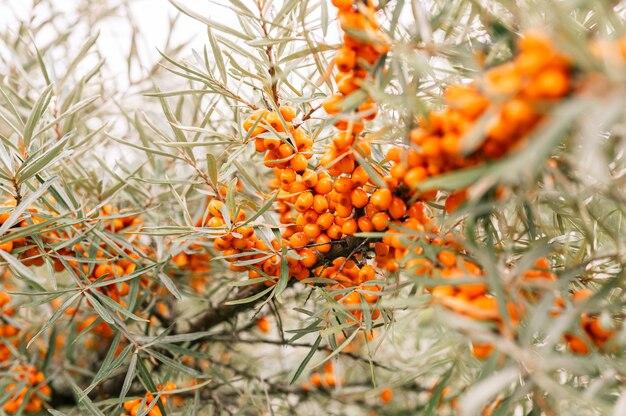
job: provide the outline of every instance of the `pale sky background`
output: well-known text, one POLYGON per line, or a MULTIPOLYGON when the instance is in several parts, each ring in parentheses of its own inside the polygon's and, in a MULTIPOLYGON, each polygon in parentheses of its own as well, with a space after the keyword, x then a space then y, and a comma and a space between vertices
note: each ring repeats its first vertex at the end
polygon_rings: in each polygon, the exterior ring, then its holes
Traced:
MULTIPOLYGON (((164 45, 168 31, 169 19, 177 14, 178 10, 166 0, 111 0, 111 4, 121 4, 120 13, 124 13, 123 7, 127 6, 142 36, 139 40, 141 60, 145 64, 157 62, 160 57, 158 51, 164 45)), ((130 46, 131 30, 124 18, 110 17, 91 30, 99 33, 98 45, 107 61, 108 70, 126 71, 128 53, 130 46)), ((15 28, 17 23, 15 16, 20 20, 34 19, 39 22, 47 17, 42 9, 33 9, 33 0, 0 0, 0 28, 15 28)), ((198 49, 207 42, 206 26, 182 14, 172 35, 172 44, 176 45, 186 40, 193 39, 189 49, 182 54, 189 55, 192 47, 198 49)), ((218 6, 228 1, 217 1, 179 0, 179 2, 198 13, 225 24, 234 18, 229 8, 218 6)), ((68 16, 74 16, 76 8, 82 6, 98 7, 100 2, 96 0, 58 0, 53 3, 68 16)), ((37 39, 38 45, 45 44, 45 39, 37 39)))

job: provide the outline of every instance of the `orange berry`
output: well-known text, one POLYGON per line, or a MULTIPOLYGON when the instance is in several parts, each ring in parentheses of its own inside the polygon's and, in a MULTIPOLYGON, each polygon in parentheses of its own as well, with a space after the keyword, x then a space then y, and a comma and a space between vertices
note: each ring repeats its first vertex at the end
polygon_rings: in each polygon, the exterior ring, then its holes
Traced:
POLYGON ((346 47, 344 47, 338 51, 335 57, 335 63, 340 72, 349 72, 355 67, 356 63, 356 55, 355 51, 346 47))
POLYGON ((337 239, 341 238, 342 229, 339 225, 334 224, 326 230, 326 234, 333 240, 337 240, 337 239))
POLYGON ((333 214, 327 212, 320 215, 317 220, 317 223, 322 230, 326 230, 332 226, 334 222, 334 218, 333 214))
POLYGON ((276 112, 272 111, 265 117, 265 122, 270 126, 277 132, 283 132, 285 131, 285 127, 282 122, 279 115, 276 112))
POLYGON ((303 248, 297 253, 302 257, 303 257, 300 261, 301 264, 305 267, 309 268, 314 266, 317 261, 317 257, 312 249, 307 248, 303 248))
POLYGON ((362 232, 370 232, 374 230, 374 225, 372 221, 367 216, 363 216, 358 219, 357 223, 359 228, 362 232))
POLYGON ((369 265, 365 265, 360 269, 359 274, 359 279, 363 282, 369 281, 374 279, 376 274, 375 268, 373 266, 369 265))
POLYGON ((308 240, 307 237, 304 232, 297 232, 292 235, 289 240, 290 246, 293 248, 298 248, 303 247, 307 244, 308 240))
POLYGON ((428 176, 426 169, 420 166, 414 167, 407 171, 404 177, 404 183, 411 188, 414 188, 428 176))
POLYGON ((306 171, 302 173, 302 181, 307 187, 311 188, 315 186, 318 182, 318 174, 314 171, 310 170, 306 170, 306 171))
POLYGON ((524 91, 525 95, 530 98, 558 98, 563 96, 569 91, 569 76, 565 70, 557 68, 549 68, 540 72, 537 76, 524 91))
POLYGON ((614 331, 609 330, 604 328, 601 323, 599 317, 591 320, 589 324, 589 330, 594 337, 601 339, 608 339, 614 335, 614 331))
POLYGON ((445 207, 446 213, 451 213, 455 211, 467 198, 467 190, 457 190, 448 196, 445 202, 445 207))
POLYGON ((332 115, 340 113, 342 110, 339 106, 344 97, 340 94, 336 93, 328 97, 322 104, 324 109, 328 114, 332 115))
POLYGON ((348 219, 342 226, 341 230, 344 235, 352 235, 357 232, 358 228, 357 220, 353 219, 348 219))
POLYGON ((392 401, 393 397, 393 390, 389 388, 386 388, 381 391, 380 399, 381 398, 382 403, 386 404, 392 401))
POLYGON ((335 191, 339 193, 347 193, 351 191, 354 184, 353 183, 350 178, 342 177, 343 178, 338 178, 335 182, 334 187, 335 191))
POLYGON ((445 267, 450 268, 457 265, 456 264, 457 262, 455 254, 449 251, 440 251, 437 256, 440 263, 444 265, 445 267))
POLYGON ((314 239, 318 237, 321 233, 321 229, 320 228, 317 224, 308 224, 304 226, 303 231, 306 236, 310 239, 314 239))
POLYGON ((362 117, 366 120, 372 120, 376 118, 377 112, 377 107, 375 103, 370 101, 366 101, 359 105, 358 110, 359 113, 362 113, 362 117))
POLYGON ((369 198, 366 192, 361 188, 356 188, 351 191, 351 195, 350 196, 352 205, 357 208, 361 208, 365 207, 368 203, 369 202, 369 198))
POLYGON ((335 215, 338 217, 343 218, 347 218, 351 216, 353 211, 353 207, 350 203, 350 205, 337 204, 335 208, 335 215))
POLYGON ((390 190, 386 188, 382 188, 375 191, 370 197, 370 201, 374 207, 381 211, 387 210, 390 206, 392 201, 392 194, 390 190))
POLYGON ((399 163, 401 158, 401 151, 400 149, 396 147, 391 147, 393 148, 389 149, 386 156, 387 160, 391 161, 392 162, 399 163))
POLYGON ((7 252, 13 251, 12 250, 14 245, 13 241, 7 241, 7 242, 0 244, 0 250, 7 252))
POLYGON ((351 179, 355 186, 363 186, 368 183, 370 179, 368 174, 363 166, 357 166, 353 171, 351 175, 351 179))
POLYGON ((576 354, 588 354, 590 351, 589 347, 586 342, 582 339, 578 337, 570 337, 569 341, 568 339, 568 344, 571 351, 576 354))
POLYGON ((286 159, 293 155, 294 151, 292 147, 288 144, 287 143, 283 143, 278 147, 277 152, 280 159, 286 159))
POLYGON ((260 317, 262 318, 257 319, 256 324, 257 328, 262 332, 265 333, 269 333, 271 329, 271 325, 268 319, 264 317, 260 317))
POLYGON ((320 374, 318 373, 314 373, 310 376, 309 380, 311 384, 317 387, 321 387, 322 385, 322 378, 320 374))
POLYGON ((304 212, 308 210, 308 209, 312 207, 314 200, 313 194, 311 192, 307 191, 303 192, 298 196, 294 205, 297 211, 300 212, 304 212))
POLYGON ((306 170, 308 166, 308 162, 304 154, 300 153, 297 153, 290 161, 290 166, 297 172, 302 172, 306 170))
POLYGON ((324 376, 324 384, 329 387, 333 387, 336 385, 336 381, 334 375, 331 373, 325 373, 324 376))
POLYGON ((336 7, 341 11, 346 11, 352 9, 352 8, 354 4, 354 0, 332 0, 332 4, 336 7))
POLYGON ((333 187, 333 183, 331 179, 329 178, 321 178, 315 186, 315 191, 317 194, 324 195, 328 194, 332 189, 333 187))
POLYGON ((397 197, 394 197, 388 210, 389 214, 394 219, 399 219, 405 216, 407 212, 407 208, 406 205, 402 199, 397 197))
POLYGON ((356 81, 357 79, 351 74, 345 74, 338 80, 337 85, 337 89, 342 95, 346 96, 359 89, 359 86, 356 81))
POLYGON ((315 242, 318 246, 316 247, 319 252, 322 253, 326 253, 330 251, 332 247, 333 246, 329 243, 332 241, 328 235, 324 234, 319 235, 315 241, 315 242))
POLYGON ((374 227, 377 231, 382 231, 387 229, 389 225, 390 221, 390 218, 388 214, 383 212, 379 212, 372 217, 371 221, 374 227))
POLYGON ((580 289, 573 292, 572 295, 574 302, 580 302, 584 300, 585 300, 591 296, 592 292, 590 289, 580 289))
POLYGON ((222 207, 224 206, 224 202, 214 199, 212 200, 211 200, 208 206, 209 213, 213 216, 220 217, 222 217, 222 207))
POLYGON ((407 171, 407 167, 403 163, 399 162, 401 163, 395 163, 390 170, 390 173, 392 177, 396 179, 401 180, 403 179, 407 171))
POLYGON ((263 144, 266 149, 271 150, 277 150, 282 143, 281 139, 275 138, 264 138, 263 140, 263 144))
POLYGON ((478 359, 483 360, 488 358, 492 353, 494 349, 494 347, 490 344, 479 344, 477 343, 472 345, 472 354, 478 359))
POLYGON ((291 122, 296 117, 296 113, 294 109, 292 107, 286 106, 280 106, 279 110, 283 118, 286 122, 291 122))

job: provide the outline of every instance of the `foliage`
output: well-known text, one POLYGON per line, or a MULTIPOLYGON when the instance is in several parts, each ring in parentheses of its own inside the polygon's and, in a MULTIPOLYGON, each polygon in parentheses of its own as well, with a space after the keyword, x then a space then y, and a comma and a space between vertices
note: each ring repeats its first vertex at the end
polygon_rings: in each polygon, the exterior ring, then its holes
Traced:
MULTIPOLYGON (((233 0, 209 3, 228 10, 234 21, 226 22, 201 14, 190 1, 168 0, 173 17, 163 46, 143 37, 130 1, 80 2, 71 13, 52 0, 39 0, 32 5, 32 19, 16 19, 0 31, 0 187, 0 414, 104 415, 283 414, 431 414, 493 415, 622 414, 626 413, 624 239, 624 102, 626 95, 625 3, 621 1, 509 0, 364 1, 233 0), (97 31, 115 21, 127 28, 130 38, 126 72, 113 65, 97 31), (172 41, 180 25, 192 22, 207 31, 201 50, 172 41), (146 66, 143 59, 145 44, 159 49, 159 61, 146 66)), ((8 6, 0 6, 0 13, 12 15, 8 6)))

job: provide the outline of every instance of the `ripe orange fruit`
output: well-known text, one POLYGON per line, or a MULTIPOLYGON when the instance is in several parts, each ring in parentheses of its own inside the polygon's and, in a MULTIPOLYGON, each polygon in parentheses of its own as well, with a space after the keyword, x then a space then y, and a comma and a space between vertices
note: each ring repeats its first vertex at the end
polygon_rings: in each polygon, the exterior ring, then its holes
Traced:
POLYGON ((333 187, 333 183, 331 179, 329 178, 321 178, 315 186, 315 191, 317 194, 324 195, 328 194, 332 189, 333 187))
POLYGON ((371 221, 374 227, 377 231, 382 231, 387 229, 389 225, 390 221, 390 218, 388 214, 383 212, 379 212, 372 217, 371 221))
POLYGON ((213 216, 219 217, 223 217, 221 211, 224 204, 223 202, 216 199, 212 199, 208 206, 209 213, 213 216))
POLYGON ((313 266, 314 266, 317 261, 317 257, 312 249, 307 248, 303 248, 297 253, 302 257, 303 257, 300 261, 301 264, 305 267, 309 268, 313 266))
POLYGON ((304 212, 308 210, 308 209, 312 207, 314 200, 313 194, 311 192, 307 191, 302 193, 298 196, 296 201, 294 205, 297 211, 300 212, 304 212))
POLYGON ((354 185, 350 178, 343 177, 336 179, 334 186, 335 191, 339 193, 347 193, 351 191, 354 185))
POLYGON ((339 106, 344 97, 340 94, 336 93, 328 97, 322 104, 325 111, 330 115, 338 114, 342 111, 339 106))
POLYGON ((349 72, 355 67, 356 63, 356 54, 354 50, 344 47, 339 50, 335 56, 335 63, 338 69, 342 72, 349 72))
POLYGON ((354 170, 351 175, 351 179, 355 186, 362 186, 368 183, 369 179, 370 179, 369 176, 366 171, 362 166, 357 166, 354 170))
POLYGON ((359 228, 362 232, 370 232, 374 230, 374 225, 370 219, 366 216, 363 216, 358 219, 357 223, 359 228))
POLYGON ((306 170, 308 166, 308 162, 305 155, 301 153, 297 153, 290 161, 290 166, 297 172, 302 172, 306 170))
POLYGON ((388 210, 389 214, 394 219, 399 219, 405 216, 407 212, 407 208, 406 205, 402 199, 397 197, 394 197, 388 210))
POLYGON ((357 208, 361 208, 365 207, 368 203, 369 202, 369 198, 366 192, 361 188, 356 188, 351 191, 351 195, 350 196, 352 205, 357 208))
POLYGON ((345 11, 350 10, 353 6, 353 1, 355 0, 332 0, 332 4, 336 7, 341 11, 345 11))
POLYGON ((472 345, 472 353, 477 359, 482 360, 487 359, 492 353, 494 349, 494 347, 490 344, 479 344, 477 343, 472 345))
POLYGON ((316 224, 311 223, 304 226, 303 231, 306 236, 310 239, 314 239, 318 237, 321 233, 321 231, 320 227, 316 224))
POLYGON ((256 324, 257 328, 262 332, 265 333, 269 333, 271 329, 271 325, 269 321, 266 317, 262 317, 257 319, 256 324))
POLYGON ((280 106, 279 110, 283 118, 286 122, 291 122, 296 117, 296 113, 294 109, 292 107, 286 106, 280 106))
POLYGON ((357 221, 354 219, 348 219, 342 226, 342 233, 345 235, 352 235, 357 232, 358 228, 357 221))
POLYGON ((324 234, 320 234, 315 241, 316 245, 319 245, 315 248, 321 253, 326 253, 330 251, 332 247, 330 243, 331 240, 328 235, 324 234))
POLYGON ((393 390, 389 388, 384 388, 381 392, 380 398, 383 403, 386 404, 392 401, 393 397, 393 390))
POLYGON ((387 210, 390 206, 392 201, 392 194, 390 190, 386 188, 376 190, 371 196, 370 199, 371 204, 379 210, 383 211, 387 210))
POLYGON ((297 232, 291 236, 289 242, 291 247, 294 248, 298 248, 303 247, 307 244, 308 240, 304 232, 297 232))
POLYGON ((306 171, 302 173, 302 181, 307 187, 311 188, 315 186, 318 182, 318 175, 315 171, 311 170, 306 170, 306 171))
POLYGON ((416 166, 407 171, 404 177, 404 183, 411 188, 414 188, 428 176, 427 172, 425 168, 420 166, 416 166))

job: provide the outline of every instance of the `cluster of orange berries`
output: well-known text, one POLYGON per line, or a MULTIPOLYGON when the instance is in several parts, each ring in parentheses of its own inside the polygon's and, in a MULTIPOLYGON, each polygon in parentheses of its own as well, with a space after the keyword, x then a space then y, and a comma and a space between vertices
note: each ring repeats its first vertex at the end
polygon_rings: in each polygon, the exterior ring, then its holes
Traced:
MULTIPOLYGON (((565 340, 568 344, 570 350, 577 354, 588 354, 590 351, 590 346, 600 349, 607 347, 607 343, 616 335, 616 329, 608 328, 604 326, 600 316, 596 314, 591 314, 584 312, 581 317, 581 323, 582 335, 580 336, 573 334, 567 332, 564 336, 565 340)), ((575 290, 572 295, 572 299, 575 304, 580 303, 588 299, 592 293, 589 289, 575 290)), ((559 309, 564 306, 562 300, 556 302, 559 309)), ((555 311, 556 315, 560 311, 555 311)))
POLYGON ((513 61, 489 69, 480 80, 464 85, 453 85, 446 88, 444 96, 446 108, 440 111, 431 111, 426 119, 420 119, 420 126, 412 130, 409 135, 411 147, 405 151, 391 150, 386 158, 393 163, 389 173, 401 185, 413 189, 426 178, 450 171, 476 165, 483 161, 501 157, 518 145, 538 124, 551 103, 566 96, 573 88, 570 61, 558 52, 547 38, 535 32, 528 32, 519 42, 519 53, 513 61), (474 149, 463 149, 462 138, 481 133, 485 139, 474 149))
MULTIPOLYGON (((458 314, 477 320, 489 323, 498 331, 502 331, 503 320, 495 297, 488 293, 488 287, 484 279, 482 270, 477 264, 454 253, 449 247, 438 252, 435 264, 427 259, 414 259, 409 266, 413 268, 416 274, 435 276, 440 278, 460 281, 455 283, 427 287, 435 302, 458 314)), ((572 352, 580 354, 589 354, 591 344, 600 350, 615 336, 616 330, 604 327, 599 316, 595 314, 583 313, 581 319, 582 337, 575 334, 566 333, 564 337, 572 352)), ((549 262, 546 258, 540 258, 535 262, 533 267, 522 274, 519 294, 530 302, 540 301, 542 291, 550 289, 557 276, 551 270, 549 262)), ((506 301, 506 309, 509 319, 510 329, 515 330, 524 314, 524 307, 520 302, 506 301)), ((473 342, 472 353, 476 358, 485 359, 489 357, 495 348, 491 344, 473 342)), ((574 303, 579 303, 590 296, 591 291, 587 289, 574 292, 572 296, 574 303)), ((557 298, 556 309, 552 312, 553 316, 559 315, 565 306, 563 299, 557 298)))
MULTIPOLYGON (((321 372, 318 371, 311 373, 308 380, 302 383, 302 388, 307 391, 308 391, 314 388, 332 388, 338 385, 344 384, 344 377, 339 374, 339 370, 334 365, 332 361, 328 361, 324 366, 321 372)), ((374 339, 377 334, 376 330, 368 332, 360 332, 343 348, 342 352, 347 353, 352 353, 357 351, 362 348, 365 343, 374 339)), ((338 346, 345 342, 346 338, 343 333, 335 334, 335 341, 338 346)))
MULTIPOLYGON (((18 256, 24 265, 29 266, 40 266, 44 264, 44 260, 36 244, 29 242, 28 238, 18 237, 0 244, 0 250, 8 252, 14 251, 18 256)), ((8 233, 18 232, 20 228, 26 227, 44 222, 44 218, 37 215, 38 210, 34 208, 28 208, 26 214, 22 213, 11 227, 9 228, 8 233)), ((16 199, 7 199, 0 207, 3 212, 0 213, 0 225, 3 225, 10 217, 17 204, 16 199)), ((45 241, 49 233, 42 233, 42 240, 45 241)), ((58 266, 55 263, 55 268, 58 266)))
POLYGON ((7 399, 3 406, 3 410, 10 414, 16 413, 22 408, 24 412, 31 413, 37 413, 42 409, 44 401, 50 398, 51 393, 51 389, 45 382, 45 376, 32 365, 28 364, 24 365, 15 365, 7 369, 7 371, 15 381, 6 385, 4 395, 7 399))
MULTIPOLYGON (((379 29, 375 16, 375 9, 371 2, 345 1, 332 1, 338 9, 338 19, 344 32, 343 47, 337 51, 334 60, 334 64, 338 71, 335 77, 337 92, 328 97, 323 103, 323 107, 329 115, 337 115, 343 112, 342 104, 345 98, 354 92, 362 90, 362 85, 370 75, 372 68, 382 55, 388 52, 389 48, 379 29), (354 36, 357 31, 362 35, 361 39, 354 36)), ((377 115, 377 105, 369 96, 349 117, 338 119, 335 124, 339 132, 334 135, 331 145, 320 160, 320 164, 328 169, 329 173, 334 177, 353 174, 357 168, 355 153, 365 158, 371 154, 370 146, 367 140, 360 136, 364 129, 364 121, 373 120, 377 115)))
POLYGON ((255 141, 255 148, 257 152, 265 152, 264 162, 267 167, 272 168, 285 169, 289 167, 297 172, 302 172, 308 167, 308 161, 313 155, 312 149, 313 141, 303 130, 294 127, 293 122, 296 116, 295 110, 288 106, 281 106, 278 111, 271 111, 264 109, 256 110, 243 124, 244 128, 255 141))
POLYGON ((11 301, 11 297, 6 293, 0 290, 0 337, 4 342, 0 342, 0 363, 5 362, 11 357, 12 353, 10 348, 6 345, 11 339, 16 337, 19 333, 20 329, 14 326, 9 320, 16 312, 16 308, 10 305, 11 301))
MULTIPOLYGON (((365 264, 360 267, 353 259, 348 259, 345 257, 338 257, 328 266, 320 266, 315 270, 315 274, 323 278, 329 278, 338 282, 328 287, 337 293, 333 295, 334 299, 346 307, 355 318, 358 323, 363 319, 362 299, 369 305, 375 304, 380 296, 381 285, 371 283, 371 281, 376 279, 376 270, 374 266, 365 264)), ((370 313, 371 319, 376 319, 380 316, 380 311, 370 307, 370 313)))
MULTIPOLYGON (((223 228, 225 232, 213 240, 214 248, 220 252, 230 264, 231 271, 247 271, 250 279, 265 277, 265 284, 271 285, 279 279, 282 261, 281 246, 277 239, 271 240, 271 247, 262 239, 258 237, 252 227, 240 225, 246 218, 246 214, 242 209, 235 213, 229 213, 227 207, 221 200, 214 198, 209 202, 205 225, 212 228, 223 228), (225 214, 232 218, 230 229, 226 229, 225 214), (238 265, 237 262, 245 262, 245 266, 238 265)), ((300 263, 294 258, 289 258, 290 268, 290 276, 297 276, 303 269, 294 267, 300 263)), ((305 279, 308 275, 300 277, 305 279)))
POLYGON ((189 285, 196 293, 201 294, 205 293, 206 287, 211 269, 210 265, 211 257, 207 250, 200 244, 194 243, 190 245, 191 252, 182 252, 172 257, 172 262, 177 266, 179 270, 185 273, 189 273, 189 285))
MULTIPOLYGON (((145 400, 137 399, 126 401, 123 406, 128 413, 122 413, 122 416, 136 416, 140 414, 144 414, 147 416, 162 416, 162 413, 154 396, 151 392, 147 392, 145 396, 145 400), (147 411, 149 407, 151 409, 147 411)), ((167 396, 170 394, 164 393, 176 389, 176 385, 172 382, 168 382, 163 385, 156 386, 159 392, 163 392, 159 396, 160 403, 164 406, 167 404, 167 396)))
MULTIPOLYGON (((353 92, 361 89, 361 83, 368 75, 368 69, 376 64, 381 56, 389 51, 389 44, 379 29, 379 25, 375 16, 376 9, 371 1, 332 0, 333 4, 338 10, 337 16, 344 34, 343 39, 344 46, 337 52, 334 62, 339 71, 336 77, 338 91, 341 96, 334 96, 336 102, 353 92)), ((368 117, 374 118, 376 114, 376 108, 373 101, 366 101, 358 110, 368 113, 368 117)))
MULTIPOLYGON (((497 303, 495 297, 487 293, 488 289, 483 279, 483 270, 473 262, 464 258, 460 258, 449 246, 437 253, 437 259, 434 263, 427 259, 414 259, 409 266, 413 268, 416 274, 434 276, 446 280, 470 280, 466 282, 455 284, 445 284, 427 287, 433 297, 433 301, 459 314, 478 320, 498 323, 500 319, 497 303)), ((484 358, 492 352, 492 346, 485 344, 473 344, 473 354, 479 358, 484 358)), ((511 303, 510 311, 516 310, 511 303)))
MULTIPOLYGON (((133 232, 141 224, 141 220, 133 215, 120 213, 109 205, 104 205, 101 210, 101 216, 95 220, 104 221, 105 227, 122 238, 127 245, 116 243, 117 247, 109 247, 109 243, 101 242, 98 247, 92 247, 91 243, 83 242, 75 244, 66 255, 68 265, 77 271, 82 271, 91 282, 112 280, 132 274, 135 270, 142 256, 138 253, 149 254, 149 248, 142 244, 133 232), (89 258, 94 255, 91 251, 95 251, 95 263, 89 258), (118 253, 120 258, 114 257, 113 252, 118 253), (90 259, 84 262, 83 259, 90 259)), ((124 307, 126 303, 122 298, 128 294, 130 289, 129 283, 124 281, 100 286, 96 289, 124 307)), ((69 239, 69 235, 58 236, 59 241, 69 239)), ((147 279, 141 278, 142 285, 146 287, 149 283, 147 279)))
MULTIPOLYGON (((277 247, 287 246, 296 251, 300 260, 288 259, 290 274, 301 280, 309 276, 312 269, 316 275, 339 281, 339 287, 356 286, 374 278, 375 270, 372 266, 359 259, 360 253, 353 254, 351 258, 338 257, 330 264, 323 264, 323 254, 331 252, 334 243, 340 243, 356 233, 387 230, 391 221, 404 217, 408 210, 402 199, 392 197, 388 189, 377 189, 364 167, 357 164, 355 152, 366 158, 370 153, 369 144, 359 137, 364 128, 363 121, 375 119, 376 109, 374 102, 368 99, 350 119, 339 119, 335 125, 340 131, 334 136, 330 147, 319 160, 320 169, 310 169, 307 161, 312 153, 312 140, 291 124, 296 114, 290 107, 280 107, 279 112, 257 111, 244 123, 244 127, 255 140, 256 151, 266 151, 266 165, 274 168, 275 178, 270 185, 279 192, 277 207, 281 223, 287 226, 277 247), (283 140, 277 139, 275 135, 287 131, 291 134, 283 140), (293 137, 294 143, 288 142, 293 137), (295 149, 297 153, 289 153, 295 149)), ((336 54, 335 63, 339 71, 337 78, 338 92, 322 104, 329 114, 341 113, 340 103, 347 95, 361 88, 360 84, 368 75, 367 65, 373 65, 388 48, 381 40, 372 5, 364 3, 358 8, 353 2, 336 2, 342 28, 347 31, 364 30, 379 41, 361 41, 348 33, 344 36, 345 46, 336 54)), ((376 252, 378 262, 389 262, 391 249, 381 242, 376 252)), ((360 293, 353 292, 345 296, 339 296, 346 305, 360 302, 360 293)), ((380 286, 365 286, 364 292, 378 292, 380 286)), ((377 296, 368 293, 367 298, 373 303, 377 296)), ((280 258, 272 258, 277 267, 280 258)))
MULTIPOLYGON (((483 272, 481 268, 473 262, 466 259, 459 260, 455 254, 447 249, 438 253, 439 276, 444 279, 463 280, 471 280, 468 282, 455 285, 441 285, 430 288, 432 295, 440 304, 456 313, 478 320, 491 323, 498 331, 502 330, 503 321, 495 296, 488 293, 488 288, 484 281, 483 272)), ((531 287, 537 285, 537 280, 542 280, 550 282, 556 280, 556 275, 550 271, 548 259, 542 258, 535 262, 534 267, 524 272, 522 278, 523 282, 530 282, 531 287)), ((512 329, 518 326, 520 319, 523 314, 523 308, 521 304, 511 301, 506 301, 506 309, 512 329)), ((491 344, 473 342, 472 347, 472 352, 475 357, 481 359, 489 358, 494 349, 491 344)), ((523 293, 528 297, 530 293, 525 289, 523 293)))
POLYGON ((332 362, 327 362, 324 366, 322 372, 315 372, 310 375, 308 384, 304 382, 303 387, 305 390, 309 390, 313 387, 320 388, 325 388, 329 389, 333 388, 337 385, 340 385, 344 383, 343 377, 336 378, 334 366, 332 362))

